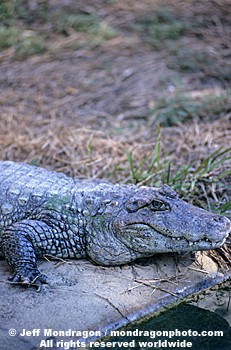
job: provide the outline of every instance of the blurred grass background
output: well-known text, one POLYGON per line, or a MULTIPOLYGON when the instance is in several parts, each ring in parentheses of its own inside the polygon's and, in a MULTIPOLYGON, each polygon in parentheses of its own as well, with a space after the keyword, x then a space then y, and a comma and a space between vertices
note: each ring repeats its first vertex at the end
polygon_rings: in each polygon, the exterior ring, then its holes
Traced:
POLYGON ((27 162, 62 171, 72 176, 94 178, 105 178, 113 182, 135 183, 153 186, 168 183, 178 191, 185 199, 204 208, 227 215, 231 215, 231 149, 231 92, 230 88, 231 74, 231 8, 228 0, 195 2, 191 0, 186 2, 169 0, 163 1, 100 0, 83 2, 54 0, 50 1, 40 0, 2 0, 0 6, 0 79, 1 83, 0 108, 1 127, 0 132, 0 146, 1 158, 27 162))

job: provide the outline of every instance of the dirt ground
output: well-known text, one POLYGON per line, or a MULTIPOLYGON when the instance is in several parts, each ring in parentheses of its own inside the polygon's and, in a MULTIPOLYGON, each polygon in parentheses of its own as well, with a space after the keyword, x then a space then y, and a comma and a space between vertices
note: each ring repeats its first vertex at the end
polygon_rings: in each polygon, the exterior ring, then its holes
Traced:
MULTIPOLYGON (((192 105, 206 95, 214 99, 230 87, 230 37, 231 33, 230 22, 231 13, 228 1, 203 1, 196 5, 194 1, 141 1, 88 1, 83 4, 73 1, 62 1, 54 0, 49 2, 50 11, 77 11, 85 13, 96 13, 116 31, 115 37, 97 42, 90 43, 86 33, 75 32, 71 30, 65 36, 58 33, 49 33, 46 44, 48 49, 46 53, 19 60, 14 57, 15 51, 12 47, 1 52, 0 59, 0 97, 1 115, 0 146, 1 158, 31 162, 61 170, 73 176, 88 177, 106 177, 112 181, 124 181, 130 175, 126 151, 133 151, 135 161, 143 158, 156 144, 157 126, 156 115, 152 113, 154 106, 161 98, 174 99, 184 93, 193 98, 192 105), (144 31, 132 30, 132 26, 159 8, 160 3, 166 5, 178 20, 184 19, 187 23, 202 22, 188 31, 185 35, 174 41, 160 39, 158 49, 152 46, 147 39, 144 31), (191 54, 191 48, 195 48, 195 61, 189 71, 177 66, 176 60, 185 62, 191 54), (197 62, 196 53, 202 49, 211 55, 197 62), (176 55, 172 53, 173 49, 178 50, 176 55)), ((209 111, 193 113, 193 118, 162 128, 162 154, 172 160, 175 165, 188 164, 194 160, 201 160, 222 146, 231 145, 230 108, 230 93, 222 111, 217 114, 212 105, 209 111)), ((30 24, 29 30, 46 30, 48 24, 37 22, 30 24)), ((33 1, 35 5, 40 5, 46 1, 33 1)))
MULTIPOLYGON (((157 142, 159 121, 161 126, 161 158, 172 162, 173 169, 178 169, 181 165, 199 164, 212 153, 222 147, 227 148, 231 146, 231 96, 230 92, 231 72, 231 8, 229 0, 196 1, 150 0, 139 1, 133 0, 89 0, 84 2, 53 0, 49 2, 48 14, 55 16, 66 11, 90 15, 96 13, 102 23, 103 32, 95 34, 63 28, 60 32, 52 30, 52 23, 39 17, 30 22, 19 20, 19 26, 26 22, 23 32, 24 37, 36 32, 47 34, 44 53, 19 58, 15 55, 17 49, 14 45, 0 51, 0 159, 28 162, 63 172, 69 175, 84 178, 104 178, 113 182, 134 182, 127 155, 132 153, 135 166, 139 166, 140 162, 155 149, 157 142), (150 26, 150 19, 161 6, 158 24, 165 25, 159 34, 158 28, 150 26), (170 14, 170 20, 163 18, 163 6, 167 7, 170 14), (173 28, 176 32, 172 34, 168 27, 172 17, 176 23, 173 28), (114 30, 114 34, 109 34, 108 26, 114 30), (157 31, 157 39, 151 35, 153 31, 157 31)), ((47 1, 24 1, 31 16, 37 14, 39 7, 47 1)), ((225 180, 225 198, 230 201, 230 173, 225 180)), ((226 157, 225 170, 230 171, 230 157, 226 157)), ((230 255, 226 246, 225 260, 227 265, 230 255)), ((215 190, 211 189, 214 199, 219 198, 215 190)))

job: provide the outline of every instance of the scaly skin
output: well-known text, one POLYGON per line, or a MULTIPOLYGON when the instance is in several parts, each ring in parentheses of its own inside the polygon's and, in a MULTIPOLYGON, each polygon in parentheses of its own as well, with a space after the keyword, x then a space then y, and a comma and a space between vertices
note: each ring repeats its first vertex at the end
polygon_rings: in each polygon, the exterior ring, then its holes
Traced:
POLYGON ((182 201, 169 186, 163 186, 159 188, 139 187, 132 185, 114 185, 106 183, 97 183, 93 181, 76 181, 62 174, 53 172, 40 168, 20 163, 7 162, 0 162, 0 254, 4 256, 13 270, 10 280, 27 285, 34 284, 38 286, 46 282, 46 276, 41 275, 37 267, 37 257, 42 257, 47 254, 63 258, 89 258, 100 265, 119 265, 132 261, 137 258, 150 256, 157 253, 180 252, 214 249, 221 246, 230 232, 230 220, 222 216, 213 214, 182 201))

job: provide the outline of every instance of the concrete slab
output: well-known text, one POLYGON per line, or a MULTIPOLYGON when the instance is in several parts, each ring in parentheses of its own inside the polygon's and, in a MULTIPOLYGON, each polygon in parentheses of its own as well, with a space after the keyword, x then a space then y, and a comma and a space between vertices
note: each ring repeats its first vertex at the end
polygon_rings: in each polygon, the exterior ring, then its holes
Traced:
POLYGON ((0 278, 0 336, 1 350, 34 350, 48 347, 61 350, 70 348, 71 342, 75 349, 85 348, 86 344, 99 336, 110 335, 110 331, 118 328, 143 317, 149 316, 161 309, 175 304, 180 301, 186 296, 204 289, 227 279, 231 276, 231 271, 219 272, 216 263, 203 253, 198 252, 196 262, 194 257, 189 255, 183 256, 177 255, 157 255, 151 258, 138 261, 130 265, 118 267, 105 267, 97 266, 86 260, 75 260, 64 263, 55 268, 57 262, 39 261, 39 269, 49 277, 49 283, 39 294, 32 288, 23 288, 19 286, 13 286, 7 281, 10 271, 5 261, 1 261, 0 278))

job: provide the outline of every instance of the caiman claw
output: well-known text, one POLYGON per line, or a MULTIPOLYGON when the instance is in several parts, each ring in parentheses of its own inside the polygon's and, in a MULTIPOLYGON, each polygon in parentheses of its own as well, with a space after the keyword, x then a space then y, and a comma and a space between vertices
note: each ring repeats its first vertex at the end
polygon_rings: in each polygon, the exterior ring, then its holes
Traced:
POLYGON ((9 278, 9 280, 13 283, 20 283, 21 285, 29 287, 32 286, 36 288, 38 293, 41 289, 43 284, 48 283, 48 279, 46 275, 45 274, 41 274, 39 270, 36 268, 32 268, 24 267, 22 268, 17 268, 14 272, 9 278))

